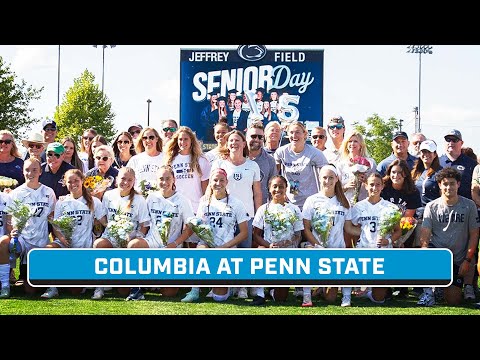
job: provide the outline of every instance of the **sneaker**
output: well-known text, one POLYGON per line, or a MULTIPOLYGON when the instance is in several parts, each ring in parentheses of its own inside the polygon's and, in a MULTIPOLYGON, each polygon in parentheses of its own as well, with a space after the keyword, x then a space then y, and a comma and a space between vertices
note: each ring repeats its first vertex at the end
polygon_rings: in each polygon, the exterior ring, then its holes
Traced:
POLYGON ((130 293, 125 300, 128 301, 132 301, 145 300, 145 298, 142 292, 141 293, 141 288, 132 288, 130 293))
POLYGON ((264 305, 266 301, 265 298, 257 295, 258 296, 255 296, 253 300, 250 304, 252 306, 259 306, 264 305))
POLYGON ((199 293, 197 292, 191 291, 187 293, 185 297, 181 299, 181 302, 191 303, 200 301, 199 300, 199 293))
POLYGON ((424 292, 417 303, 417 305, 429 307, 435 305, 435 301, 434 296, 424 292))
POLYGON ((436 303, 439 303, 444 301, 444 288, 437 287, 434 291, 434 299, 436 303))
POLYGON ((93 296, 90 298, 93 300, 98 300, 102 299, 104 295, 104 291, 103 288, 95 288, 93 296))
POLYGON ((246 288, 243 287, 238 289, 237 297, 240 299, 247 299, 248 297, 248 293, 246 288))
POLYGON ((350 307, 351 305, 351 296, 349 295, 345 295, 342 297, 341 306, 342 307, 350 307))
POLYGON ((5 299, 10 297, 10 287, 2 287, 2 289, 0 291, 0 299, 5 299))
POLYGON ((465 285, 464 290, 464 299, 467 301, 473 300, 472 301, 476 300, 474 289, 472 285, 465 285))
POLYGON ((208 298, 213 298, 213 290, 210 290, 206 296, 208 298))
POLYGON ((59 295, 58 291, 56 287, 49 287, 41 296, 42 299, 50 299, 59 295))
POLYGON ((311 298, 311 294, 304 294, 303 296, 303 300, 301 306, 302 307, 312 307, 313 305, 311 298))
POLYGON ((299 289, 295 288, 293 292, 293 296, 299 298, 299 297, 303 297, 303 289, 299 289))
POLYGON ((374 303, 379 304, 383 304, 385 301, 385 299, 380 301, 379 300, 375 300, 373 297, 373 295, 372 290, 369 290, 366 295, 368 299, 374 303))

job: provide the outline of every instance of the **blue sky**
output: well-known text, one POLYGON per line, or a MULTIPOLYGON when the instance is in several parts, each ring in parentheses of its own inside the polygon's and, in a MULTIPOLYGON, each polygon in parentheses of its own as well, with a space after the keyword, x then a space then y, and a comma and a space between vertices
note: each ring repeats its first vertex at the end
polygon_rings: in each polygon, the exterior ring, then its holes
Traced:
MULTIPOLYGON (((414 132, 414 107, 418 105, 418 85, 419 67, 418 54, 408 54, 406 45, 266 45, 267 49, 324 49, 324 120, 338 114, 344 116, 347 126, 356 121, 361 122, 375 113, 385 118, 393 117, 404 120, 403 129, 409 134, 414 132)), ((105 49, 105 66, 104 81, 105 92, 112 104, 118 131, 136 122, 147 125, 147 99, 151 99, 150 112, 150 124, 154 127, 156 122, 166 118, 179 119, 180 49, 236 49, 238 45, 119 45, 105 49)), ((461 130, 465 145, 472 147, 476 153, 480 153, 480 146, 476 140, 480 135, 480 45, 433 45, 433 54, 422 55, 421 114, 421 130, 427 137, 435 140, 439 145, 439 154, 443 153, 443 137, 452 127, 461 130)), ((36 117, 52 117, 57 104, 58 72, 58 45, 0 45, 0 55, 16 74, 18 78, 37 88, 44 86, 40 101, 31 102, 36 117)), ((60 60, 60 103, 64 94, 86 68, 93 73, 100 87, 102 80, 102 47, 95 48, 91 45, 62 45, 60 60)))

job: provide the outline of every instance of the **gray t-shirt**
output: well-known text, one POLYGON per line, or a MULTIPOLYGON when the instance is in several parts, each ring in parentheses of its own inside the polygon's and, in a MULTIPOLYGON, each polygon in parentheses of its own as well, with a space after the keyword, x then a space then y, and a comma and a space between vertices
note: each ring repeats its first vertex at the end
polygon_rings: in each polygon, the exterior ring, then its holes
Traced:
POLYGON ((275 160, 272 155, 268 154, 263 147, 259 156, 253 159, 259 166, 260 170, 260 177, 262 192, 262 205, 268 202, 269 193, 268 186, 268 182, 270 178, 277 174, 277 170, 275 160))
POLYGON ((291 148, 291 144, 287 144, 277 149, 274 155, 276 163, 281 165, 281 174, 287 179, 288 183, 287 195, 290 201, 302 210, 305 201, 307 197, 319 192, 318 175, 318 170, 328 162, 323 153, 312 145, 306 144, 303 151, 299 153, 295 153, 291 148))
POLYGON ((459 196, 459 201, 454 205, 448 206, 442 197, 434 200, 428 203, 425 208, 422 227, 430 228, 432 232, 431 243, 435 248, 447 248, 451 250, 453 254, 453 260, 456 265, 460 266, 464 260, 467 253, 469 240, 469 231, 480 226, 476 205, 472 200, 459 196))

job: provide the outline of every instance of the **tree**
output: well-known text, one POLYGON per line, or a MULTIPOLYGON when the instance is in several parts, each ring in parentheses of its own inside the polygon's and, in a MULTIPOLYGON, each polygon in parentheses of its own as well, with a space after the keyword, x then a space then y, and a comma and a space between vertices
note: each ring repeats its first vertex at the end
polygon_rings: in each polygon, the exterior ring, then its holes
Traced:
POLYGON ((364 136, 368 151, 371 157, 375 160, 377 164, 392 153, 391 142, 392 135, 398 128, 398 121, 393 117, 392 117, 386 121, 376 114, 372 114, 374 115, 366 119, 367 126, 361 125, 357 122, 353 123, 353 127, 364 136))
POLYGON ((71 137, 79 140, 85 129, 94 128, 97 132, 105 137, 108 141, 113 137, 116 132, 113 121, 116 115, 111 111, 111 103, 107 98, 99 89, 98 84, 94 83, 95 78, 93 74, 86 69, 79 78, 74 79, 74 85, 65 93, 63 101, 57 109, 54 115, 54 119, 57 123, 58 129, 57 139, 61 139, 67 136, 71 137))
POLYGON ((22 79, 20 84, 15 83, 16 75, 10 70, 10 66, 5 64, 2 57, 0 55, 0 129, 5 129, 10 131, 16 139, 22 138, 26 131, 30 130, 32 124, 39 122, 41 119, 31 118, 30 113, 34 110, 29 107, 31 101, 40 99, 40 95, 44 88, 34 89, 31 85, 27 86, 26 81, 22 79))

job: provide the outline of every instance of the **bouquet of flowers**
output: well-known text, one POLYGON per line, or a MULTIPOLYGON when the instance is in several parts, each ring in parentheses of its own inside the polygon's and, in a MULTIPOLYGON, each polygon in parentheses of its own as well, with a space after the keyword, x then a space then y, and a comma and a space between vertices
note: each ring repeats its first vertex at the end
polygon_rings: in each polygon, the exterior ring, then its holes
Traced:
POLYGON ((139 185, 141 190, 141 192, 145 199, 146 198, 147 198, 149 194, 155 191, 159 190, 159 188, 155 186, 148 181, 144 179, 145 180, 141 180, 139 185))
POLYGON ((417 225, 417 220, 413 217, 408 216, 410 217, 402 217, 400 221, 400 226, 402 231, 402 235, 398 240, 398 244, 403 244, 411 235, 415 229, 417 225))
POLYGON ((87 176, 84 180, 83 184, 85 188, 86 188, 93 194, 99 193, 104 191, 113 184, 114 180, 115 179, 111 176, 105 178, 99 175, 90 175, 92 176, 87 176))
POLYGON ((113 237, 117 243, 118 247, 126 248, 128 243, 130 239, 130 234, 134 229, 133 223, 126 213, 119 208, 117 212, 113 218, 109 220, 106 228, 111 237, 113 237))
POLYGON ((194 216, 187 219, 187 224, 198 237, 207 244, 208 247, 212 248, 216 247, 214 239, 214 234, 213 229, 210 224, 206 223, 199 218, 194 216))
POLYGON ((350 166, 351 170, 355 177, 355 184, 354 195, 352 199, 352 205, 356 204, 358 200, 359 195, 361 186, 361 182, 358 175, 366 173, 370 169, 371 165, 369 161, 365 158, 360 156, 356 156, 350 159, 350 166))
MULTIPOLYGON (((34 213, 31 208, 18 199, 14 199, 11 204, 6 210, 7 214, 11 215, 12 219, 12 225, 13 229, 16 229, 18 234, 22 232, 30 218, 32 217, 34 213)), ((17 251, 18 241, 18 235, 13 237, 13 243, 10 244, 10 256, 11 260, 15 259, 15 255, 17 251)))
POLYGON ((4 176, 0 176, 0 191, 2 191, 2 192, 6 189, 10 189, 14 188, 18 185, 18 181, 15 179, 4 176))
POLYGON ((295 222, 299 220, 298 216, 289 208, 280 204, 276 204, 270 203, 265 211, 265 222, 271 226, 272 236, 272 243, 277 243, 289 241, 291 246, 291 241, 294 234, 294 226, 295 222))
POLYGON ((48 219, 49 223, 51 223, 53 227, 63 235, 67 241, 69 247, 71 247, 72 243, 72 237, 75 227, 77 223, 75 218, 70 216, 63 213, 61 216, 55 219, 52 220, 48 219))
POLYGON ((170 228, 173 217, 173 214, 170 212, 164 212, 160 221, 161 222, 157 222, 156 225, 158 231, 160 236, 160 238, 164 246, 167 246, 170 232, 170 228))
POLYGON ((380 237, 385 238, 387 235, 392 233, 395 227, 399 224, 402 217, 402 214, 399 208, 395 206, 390 206, 383 209, 380 214, 379 225, 379 233, 380 237))
POLYGON ((327 248, 328 240, 331 228, 333 225, 334 214, 330 209, 323 207, 319 208, 316 208, 312 218, 311 225, 314 230, 319 234, 320 238, 320 243, 323 248, 327 248))

